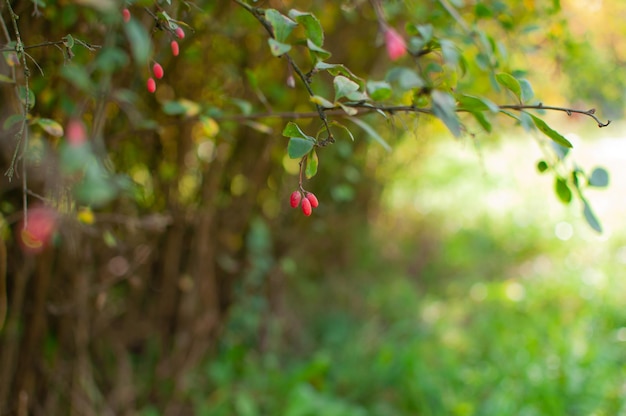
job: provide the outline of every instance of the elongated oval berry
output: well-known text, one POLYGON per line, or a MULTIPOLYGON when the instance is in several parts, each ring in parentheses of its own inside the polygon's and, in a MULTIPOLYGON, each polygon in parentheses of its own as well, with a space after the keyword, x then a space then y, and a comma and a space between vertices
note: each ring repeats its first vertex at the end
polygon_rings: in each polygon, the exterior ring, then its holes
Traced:
POLYGON ((153 66, 153 72, 156 78, 159 79, 163 78, 164 74, 164 71, 162 67, 159 63, 155 63, 153 66))
POLYGON ((174 39, 171 43, 171 47, 172 55, 174 56, 178 56, 179 54, 179 45, 177 41, 175 40, 174 39))
POLYGON ((27 218, 27 222, 23 218, 18 227, 17 239, 21 246, 22 250, 28 253, 35 254, 39 253, 45 249, 50 243, 57 226, 57 219, 58 215, 56 211, 49 207, 43 206, 33 207, 28 209, 27 218))
POLYGON ((312 193, 308 192, 306 195, 306 199, 308 199, 311 204, 311 205, 313 208, 317 208, 319 204, 317 197, 312 193))
POLYGON ((156 82, 153 78, 149 78, 147 81, 147 88, 150 93, 154 93, 156 90, 156 82))
POLYGON ((184 30, 180 27, 177 27, 175 30, 175 32, 176 36, 180 39, 184 39, 185 38, 185 34, 184 30))
POLYGON ((129 9, 125 8, 124 10, 123 8, 122 14, 124 22, 127 23, 130 21, 131 17, 131 13, 130 13, 129 9))
POLYGON ((295 208, 299 206, 302 198, 301 192, 297 190, 293 192, 290 197, 290 204, 292 208, 295 208))
POLYGON ((75 147, 80 146, 87 141, 87 135, 86 128, 84 124, 81 120, 75 119, 71 119, 66 126, 65 131, 65 136, 69 145, 75 147))
POLYGON ((306 198, 301 201, 302 210, 305 216, 310 216, 312 212, 311 202, 307 199, 306 198))
POLYGON ((402 36, 398 32, 391 28, 388 28, 385 32, 385 39, 387 51, 389 56, 391 60, 396 60, 403 56, 407 51, 407 47, 405 42, 402 36))

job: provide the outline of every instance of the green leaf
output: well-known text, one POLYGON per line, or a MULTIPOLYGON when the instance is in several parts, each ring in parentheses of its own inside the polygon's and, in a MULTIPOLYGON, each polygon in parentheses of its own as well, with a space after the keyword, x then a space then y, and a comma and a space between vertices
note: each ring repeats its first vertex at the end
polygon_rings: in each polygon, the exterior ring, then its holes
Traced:
POLYGON ((500 73, 496 75, 496 79, 498 83, 514 93, 517 97, 521 99, 521 86, 519 82, 516 78, 511 75, 507 73, 500 73))
POLYGON ((343 129, 348 135, 353 142, 355 139, 353 135, 349 129, 345 126, 334 120, 333 120, 328 123, 332 126, 334 126, 343 129))
POLYGON ((342 64, 332 64, 324 62, 317 62, 315 68, 319 71, 326 71, 334 76, 341 74, 353 79, 357 78, 349 69, 342 64))
POLYGON ((74 38, 69 34, 62 38, 63 43, 66 48, 72 49, 74 46, 74 38))
POLYGON ((272 38, 268 38, 268 43, 270 47, 271 52, 274 56, 278 57, 290 51, 291 49, 291 45, 283 43, 280 42, 272 38))
POLYGON ((470 112, 487 133, 491 133, 492 129, 492 125, 486 117, 484 113, 482 112, 474 111, 470 111, 470 112))
POLYGON ((373 139, 381 145, 386 151, 391 152, 391 148, 389 144, 379 135, 377 131, 368 124, 362 120, 354 117, 349 117, 348 119, 361 128, 373 139))
POLYGON ((551 147, 559 159, 560 160, 562 160, 566 158, 570 151, 570 148, 566 147, 563 146, 553 141, 551 143, 550 141, 551 147))
POLYGON ((248 81, 250 85, 253 89, 258 89, 259 84, 257 76, 255 72, 248 68, 245 69, 245 74, 248 81))
POLYGON ((530 82, 525 79, 523 79, 519 81, 521 89, 521 96, 522 102, 527 102, 531 100, 534 96, 534 92, 530 82))
POLYGON ((152 43, 150 39, 150 36, 145 28, 137 21, 135 19, 131 19, 130 21, 124 24, 126 35, 130 44, 133 57, 137 65, 141 66, 147 63, 151 55, 152 57, 152 43))
POLYGON ((373 100, 379 101, 385 100, 391 97, 392 93, 391 85, 385 81, 367 81, 367 90, 373 100))
POLYGON ((305 171, 305 175, 307 179, 309 179, 316 175, 318 168, 319 161, 318 158, 316 151, 313 149, 309 154, 307 158, 305 171))
POLYGON ((293 30, 298 24, 286 16, 274 9, 267 9, 265 12, 265 17, 272 27, 274 34, 275 40, 281 43, 285 42, 293 30))
POLYGON ((455 137, 459 137, 461 134, 461 127, 456 110, 456 103, 452 95, 442 91, 434 90, 431 95, 433 106, 433 112, 435 116, 444 122, 444 123, 455 137))
POLYGON ((450 66, 455 67, 459 64, 459 57, 460 56, 459 51, 455 44, 451 41, 447 40, 441 40, 440 43, 441 48, 445 63, 450 66))
POLYGON ((293 137, 289 139, 288 148, 288 153, 289 157, 293 159, 297 159, 302 157, 309 153, 313 148, 314 142, 310 140, 297 137, 293 137))
POLYGON ((569 148, 573 147, 571 143, 564 137, 559 133, 552 129, 542 120, 534 115, 530 115, 536 127, 547 136, 556 143, 564 147, 569 148))
POLYGON ((433 37, 434 29, 433 31, 433 26, 429 24, 425 24, 427 25, 421 25, 417 26, 417 30, 421 37, 427 42, 429 42, 433 37))
POLYGON ((583 212, 585 219, 592 229, 601 234, 603 231, 602 227, 599 221, 595 215, 588 202, 584 199, 582 199, 583 205, 584 205, 583 212))
POLYGON ((62 142, 59 149, 60 163, 61 170, 65 173, 72 174, 81 170, 89 163, 98 163, 94 160, 92 150, 88 143, 84 143, 78 146, 70 145, 66 142, 62 142))
POLYGON ((228 100, 238 107, 243 114, 248 115, 252 113, 253 107, 251 103, 249 101, 241 99, 235 98, 231 98, 228 100))
POLYGON ((291 138, 300 138, 308 140, 314 143, 315 141, 312 137, 305 134, 296 123, 292 122, 288 122, 284 129, 282 133, 283 136, 291 138))
POLYGON ((608 186, 609 182, 609 174, 604 168, 598 167, 593 170, 588 182, 589 185, 595 187, 604 187, 608 186))
POLYGON ((29 110, 33 108, 35 104, 36 99, 33 91, 30 89, 27 90, 24 86, 19 86, 18 91, 20 100, 22 104, 22 105, 26 105, 26 99, 28 96, 28 108, 29 110))
POLYGON ((84 179, 79 183, 75 185, 73 189, 76 199, 82 204, 94 207, 102 206, 114 199, 117 194, 117 189, 111 179, 101 175, 94 169, 94 173, 89 167, 96 163, 91 163, 87 168, 84 179))
POLYGON ((549 168, 549 166, 546 161, 542 160, 540 160, 537 164, 537 170, 541 173, 542 173, 546 172, 549 168))
POLYGON ((320 47, 323 46, 324 40, 324 34, 322 26, 320 22, 317 17, 310 13, 306 12, 302 12, 295 9, 293 9, 288 12, 289 17, 297 22, 303 26, 305 31, 306 37, 312 41, 316 45, 320 47))
POLYGON ((170 115, 184 115, 188 117, 192 117, 198 115, 201 109, 199 104, 190 100, 184 98, 174 101, 168 101, 164 103, 162 108, 164 113, 170 115))
POLYGON ((90 76, 85 67, 85 66, 76 64, 71 62, 62 66, 61 71, 62 76, 70 83, 81 90, 85 92, 91 92, 95 88, 92 80, 90 76))
POLYGON ((0 74, 0 82, 9 83, 14 83, 14 80, 6 75, 0 74))
POLYGON ((344 111, 347 114, 351 116, 358 114, 358 110, 356 108, 347 106, 341 103, 337 103, 344 111))
POLYGON ((323 97, 318 95, 314 95, 310 97, 310 101, 321 106, 325 108, 334 108, 335 106, 336 105, 323 97))
POLYGON ((572 201, 572 193, 567 183, 563 178, 557 177, 555 180, 555 191, 558 197, 563 203, 568 204, 572 201))
POLYGON ((479 3, 475 5, 474 13, 477 18, 488 18, 493 16, 493 12, 491 8, 483 3, 479 3))
POLYGON ((468 95, 462 94, 456 97, 459 104, 459 108, 470 111, 490 111, 493 113, 498 113, 500 110, 499 106, 494 103, 488 99, 483 97, 479 97, 468 95))
POLYGON ((317 62, 322 61, 327 59, 331 56, 330 52, 322 48, 309 39, 307 39, 307 47, 313 56, 315 61, 317 62))
POLYGON ((390 82, 397 82, 400 89, 406 91, 415 88, 420 88, 425 86, 426 84, 422 78, 413 70, 408 68, 402 67, 396 67, 391 70, 387 73, 386 80, 390 82))
POLYGON ((64 132, 63 127, 59 123, 54 120, 46 118, 37 118, 34 123, 38 124, 45 131, 52 136, 59 137, 63 136, 64 132))
POLYGON ((20 123, 25 120, 24 116, 21 114, 13 114, 6 118, 3 124, 3 128, 4 130, 8 130, 18 123, 20 123))
POLYGON ((525 131, 529 132, 531 131, 534 124, 534 123, 533 119, 529 113, 525 112, 521 112, 519 118, 519 120, 520 124, 525 131))
POLYGON ((359 90, 359 85, 355 82, 341 75, 334 77, 333 83, 335 90, 335 102, 341 98, 346 97, 355 92, 359 90))
POLYGON ((265 124, 255 121, 251 120, 245 120, 247 121, 243 121, 243 124, 259 132, 264 134, 271 135, 274 133, 274 130, 269 126, 265 124))

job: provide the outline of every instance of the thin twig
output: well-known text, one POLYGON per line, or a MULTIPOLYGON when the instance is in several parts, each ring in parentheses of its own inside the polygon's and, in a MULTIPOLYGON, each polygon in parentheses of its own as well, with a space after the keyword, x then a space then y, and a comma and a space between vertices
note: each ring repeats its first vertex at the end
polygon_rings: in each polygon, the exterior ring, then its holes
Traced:
POLYGON ((520 111, 531 109, 540 110, 547 110, 565 112, 569 117, 574 113, 588 116, 594 119, 600 128, 608 126, 611 122, 611 120, 607 120, 604 124, 595 114, 596 110, 594 108, 587 110, 580 110, 561 107, 555 106, 545 106, 541 103, 534 105, 502 105, 498 107, 501 109, 510 109, 520 111))
MULTIPOLYGON (((263 112, 265 113, 242 114, 228 114, 212 116, 217 120, 226 120, 239 121, 263 119, 308 119, 315 118, 319 116, 317 112, 263 112)), ((408 105, 392 106, 378 105, 359 103, 347 103, 343 106, 355 108, 359 111, 355 116, 368 114, 374 112, 382 112, 393 115, 395 113, 416 113, 434 115, 432 108, 422 108, 408 105)), ((583 110, 554 106, 546 106, 542 104, 531 105, 513 104, 506 104, 498 106, 501 109, 521 111, 530 110, 544 110, 564 112, 569 115, 574 114, 579 114, 588 116, 594 119, 597 123, 599 127, 606 127, 611 123, 611 119, 604 123, 595 115, 595 109, 583 110)), ((324 108, 323 110, 326 116, 342 116, 346 115, 345 111, 337 107, 332 108, 324 108)), ((458 107, 457 112, 467 112, 467 110, 458 107)))
POLYGON ((441 5, 454 19, 459 25, 462 29, 468 33, 471 33, 471 29, 460 15, 456 9, 446 0, 437 0, 441 5))
MULTIPOLYGON (((27 127, 28 115, 30 108, 29 83, 30 71, 27 62, 27 55, 24 49, 24 44, 21 37, 17 21, 19 17, 12 8, 10 0, 6 0, 6 4, 11 18, 16 39, 16 51, 22 62, 24 74, 24 103, 22 109, 22 115, 23 117, 19 132, 17 134, 17 142, 9 168, 5 174, 11 180, 14 174, 16 165, 18 158, 22 160, 22 190, 24 217, 24 228, 28 223, 27 209, 28 204, 27 169, 24 156, 28 146, 28 131, 27 127)), ((15 84, 18 99, 21 99, 19 92, 20 85, 15 84)))

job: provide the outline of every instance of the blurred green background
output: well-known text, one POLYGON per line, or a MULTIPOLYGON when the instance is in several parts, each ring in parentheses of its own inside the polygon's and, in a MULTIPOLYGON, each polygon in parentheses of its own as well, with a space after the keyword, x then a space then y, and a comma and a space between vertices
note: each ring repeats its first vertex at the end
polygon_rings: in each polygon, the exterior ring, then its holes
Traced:
POLYGON ((553 180, 540 175, 528 161, 542 156, 527 140, 512 133, 506 140, 479 150, 441 137, 425 156, 400 147, 381 168, 387 182, 382 206, 354 236, 354 258, 344 267, 306 272, 285 260, 289 292, 281 311, 264 322, 268 346, 260 350, 257 337, 260 324, 254 296, 235 308, 215 361, 208 362, 196 377, 199 414, 372 415, 616 415, 626 412, 626 314, 624 310, 626 247, 622 203, 625 193, 623 139, 597 133, 584 141, 572 135, 581 164, 602 163, 613 174, 611 187, 590 195, 607 229, 601 236, 587 226, 578 207, 565 207, 550 194, 553 180), (271 342, 274 325, 277 332, 287 332, 287 340, 271 342), (411 159, 424 158, 417 167, 411 168, 411 159), (215 391, 209 398, 204 395, 207 386, 215 391))

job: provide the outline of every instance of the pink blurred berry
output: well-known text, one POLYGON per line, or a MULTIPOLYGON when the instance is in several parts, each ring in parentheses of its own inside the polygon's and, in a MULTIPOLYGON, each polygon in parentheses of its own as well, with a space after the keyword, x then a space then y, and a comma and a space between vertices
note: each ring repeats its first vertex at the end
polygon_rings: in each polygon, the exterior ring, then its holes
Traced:
POLYGON ((407 49, 405 41, 401 35, 392 28, 388 28, 385 32, 385 39, 387 51, 389 56, 391 60, 396 60, 406 54, 407 49))
POLYGON ((185 38, 185 34, 184 30, 180 27, 177 27, 175 30, 175 32, 176 36, 180 39, 184 39, 185 38))
POLYGON ((290 197, 290 204, 292 208, 295 208, 299 206, 302 199, 302 195, 301 192, 296 190, 296 191, 293 192, 290 197))
POLYGON ((27 214, 27 221, 24 219, 19 223, 17 231, 17 238, 22 249, 25 253, 37 254, 44 250, 49 244, 57 226, 57 212, 50 207, 40 206, 28 209, 27 214))
POLYGON ((130 21, 131 17, 131 13, 130 13, 129 9, 125 8, 124 10, 123 8, 122 14, 124 22, 127 23, 130 21))
POLYGON ((301 204, 302 210, 305 216, 310 216, 312 212, 312 208, 310 200, 305 198, 304 200, 303 198, 301 204))
POLYGON ((154 93, 156 90, 156 82, 153 78, 149 78, 147 81, 147 88, 150 93, 154 93))
POLYGON ((175 40, 174 39, 171 43, 171 47, 172 55, 174 56, 178 56, 179 54, 179 45, 177 41, 175 40))
POLYGON ((71 119, 68 123, 65 130, 65 136, 70 146, 76 147, 81 145, 86 142, 87 136, 86 129, 84 124, 81 120, 75 119, 71 119))
POLYGON ((156 78, 159 79, 163 78, 164 75, 164 71, 162 67, 159 63, 155 63, 153 66, 153 73, 156 78))
POLYGON ((308 192, 306 195, 306 199, 308 199, 310 203, 313 208, 317 208, 319 204, 317 197, 312 193, 308 192))

